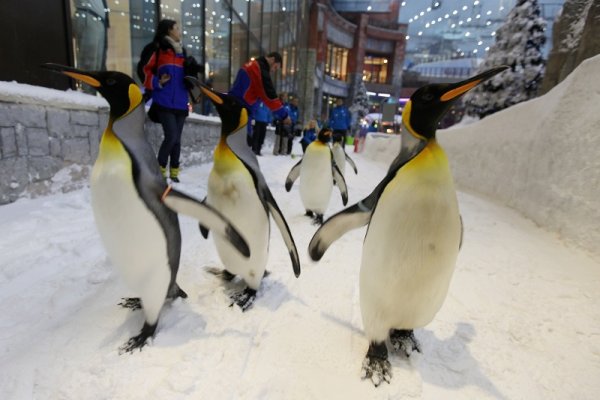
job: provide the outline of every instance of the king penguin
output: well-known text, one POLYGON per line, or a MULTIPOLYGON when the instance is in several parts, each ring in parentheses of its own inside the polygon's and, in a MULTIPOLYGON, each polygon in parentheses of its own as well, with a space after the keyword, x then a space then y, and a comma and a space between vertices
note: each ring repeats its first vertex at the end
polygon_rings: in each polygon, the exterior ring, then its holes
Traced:
POLYGON ((319 260, 330 245, 348 231, 369 224, 364 242, 359 282, 361 312, 364 330, 370 344, 362 366, 362 376, 377 386, 383 381, 389 382, 392 374, 386 344, 388 338, 395 351, 408 356, 415 350, 420 352, 420 346, 413 333, 414 329, 422 327, 431 322, 445 300, 462 240, 462 224, 455 190, 447 158, 435 137, 437 125, 442 116, 459 97, 475 86, 503 71, 507 67, 497 67, 466 80, 452 84, 433 84, 422 87, 413 94, 403 110, 400 152, 391 165, 387 174, 368 197, 333 216, 316 232, 309 245, 309 254, 314 261, 319 260))
MULTIPOLYGON (((221 136, 214 152, 214 164, 209 176, 207 196, 207 203, 213 206, 229 218, 248 240, 251 252, 250 258, 243 258, 231 251, 230 244, 219 237, 213 238, 225 270, 223 274, 225 279, 230 280, 237 276, 241 277, 246 285, 244 289, 231 295, 232 304, 236 304, 244 311, 248 310, 253 304, 262 279, 266 272, 270 233, 270 225, 269 216, 272 216, 280 231, 289 253, 295 277, 299 277, 301 270, 297 249, 287 223, 272 194, 261 171, 256 156, 247 145, 246 138, 247 134, 248 112, 239 100, 233 96, 216 92, 191 77, 185 78, 200 89, 213 103, 221 119, 221 136)), ((208 228, 200 226, 205 239, 208 235, 208 228)))
POLYGON ((300 161, 293 166, 286 179, 285 186, 286 191, 290 191, 295 181, 300 177, 300 196, 307 216, 314 218, 314 223, 321 225, 323 222, 323 216, 329 204, 334 182, 340 190, 344 207, 347 204, 348 196, 346 184, 342 174, 335 162, 332 151, 328 144, 331 139, 332 131, 328 128, 322 128, 319 133, 316 140, 311 143, 306 149, 305 153, 300 161))
POLYGON ((348 155, 345 151, 345 149, 341 142, 344 137, 333 138, 332 148, 332 152, 334 160, 340 171, 343 176, 345 176, 345 169, 346 161, 351 166, 356 175, 358 173, 356 165, 352 159, 348 155))
POLYGON ((141 297, 124 299, 122 306, 133 309, 142 308, 145 315, 145 322, 140 333, 133 337, 120 348, 121 353, 141 349, 156 330, 160 312, 166 300, 187 296, 176 282, 181 250, 181 236, 177 212, 183 213, 193 217, 212 229, 231 243, 235 249, 246 257, 250 255, 248 245, 241 235, 220 213, 209 206, 171 188, 161 176, 155 153, 144 135, 145 114, 141 91, 129 76, 116 71, 88 72, 56 64, 43 64, 45 68, 62 73, 70 77, 88 84, 97 89, 110 105, 108 124, 101 137, 98 155, 91 174, 91 200, 94 217, 102 242, 111 260, 128 286, 141 297))

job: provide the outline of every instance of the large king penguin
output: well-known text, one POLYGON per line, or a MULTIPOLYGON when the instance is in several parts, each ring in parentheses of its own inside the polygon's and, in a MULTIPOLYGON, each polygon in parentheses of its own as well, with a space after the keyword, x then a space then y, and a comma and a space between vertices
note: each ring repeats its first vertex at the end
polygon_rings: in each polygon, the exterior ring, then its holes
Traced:
POLYGON ((445 299, 462 239, 462 225, 453 181, 446 156, 435 137, 438 122, 454 101, 470 89, 507 68, 499 67, 487 71, 472 78, 455 84, 433 84, 422 87, 413 94, 403 110, 400 152, 391 165, 387 174, 368 197, 333 216, 316 232, 309 245, 309 252, 312 260, 319 260, 330 245, 348 231, 368 224, 364 245, 360 273, 360 302, 364 331, 370 343, 362 368, 364 378, 369 378, 376 387, 383 381, 391 381, 391 371, 386 344, 388 337, 394 350, 409 357, 413 350, 421 351, 412 330, 425 326, 432 320, 445 299))
POLYGON ((348 155, 345 150, 344 146, 342 145, 341 140, 343 140, 343 137, 334 138, 332 145, 332 150, 333 158, 340 171, 343 176, 345 176, 345 168, 346 162, 348 162, 356 174, 358 173, 356 165, 352 159, 348 155))
MULTIPOLYGON (((218 236, 213 239, 225 268, 224 275, 225 279, 230 280, 237 276, 241 277, 247 286, 242 290, 231 295, 232 301, 245 311, 251 307, 256 297, 256 293, 264 276, 268 255, 270 228, 269 214, 274 218, 289 252, 295 277, 299 276, 301 271, 297 249, 287 223, 268 187, 255 155, 246 143, 248 116, 248 112, 241 102, 233 96, 216 92, 204 85, 194 78, 188 77, 187 79, 202 91, 213 103, 221 118, 221 137, 214 151, 214 164, 209 176, 207 202, 229 218, 248 240, 251 252, 250 258, 244 258, 231 251, 231 245, 218 236)), ((201 226, 204 237, 208 237, 208 230, 201 226)))
POLYGON ((123 306, 134 309, 143 308, 145 320, 142 330, 120 348, 121 352, 130 352, 145 345, 148 338, 154 335, 161 310, 166 299, 188 296, 176 283, 181 248, 181 236, 177 212, 183 213, 196 218, 232 244, 235 251, 249 257, 248 245, 235 228, 216 211, 209 206, 171 188, 161 176, 155 154, 144 134, 145 113, 140 89, 129 76, 115 71, 89 72, 55 64, 44 64, 45 67, 86 83, 97 89, 109 103, 110 109, 108 124, 101 138, 98 156, 93 168, 91 178, 91 202, 96 223, 102 241, 112 262, 117 268, 128 285, 140 298, 125 299, 123 306))
POLYGON ((332 131, 328 128, 323 128, 319 133, 317 139, 308 146, 302 158, 297 164, 293 166, 286 179, 285 185, 286 191, 290 191, 296 179, 300 178, 300 193, 302 202, 306 211, 306 215, 313 218, 315 223, 321 225, 323 222, 323 216, 329 203, 333 187, 334 181, 340 190, 342 198, 343 204, 346 205, 348 200, 348 196, 346 184, 342 173, 336 165, 332 151, 328 144, 331 139, 332 131))

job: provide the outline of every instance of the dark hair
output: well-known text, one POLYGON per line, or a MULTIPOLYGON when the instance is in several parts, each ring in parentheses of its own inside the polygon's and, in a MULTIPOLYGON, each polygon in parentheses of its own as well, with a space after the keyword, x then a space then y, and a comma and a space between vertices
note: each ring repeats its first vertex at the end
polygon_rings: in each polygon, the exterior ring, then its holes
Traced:
POLYGON ((274 62, 277 63, 281 64, 282 62, 282 57, 280 53, 276 52, 269 52, 271 53, 267 54, 267 58, 271 57, 274 58, 274 62))
POLYGON ((177 22, 175 20, 167 19, 162 19, 158 24, 154 38, 154 42, 158 42, 166 36, 167 36, 169 32, 177 22))

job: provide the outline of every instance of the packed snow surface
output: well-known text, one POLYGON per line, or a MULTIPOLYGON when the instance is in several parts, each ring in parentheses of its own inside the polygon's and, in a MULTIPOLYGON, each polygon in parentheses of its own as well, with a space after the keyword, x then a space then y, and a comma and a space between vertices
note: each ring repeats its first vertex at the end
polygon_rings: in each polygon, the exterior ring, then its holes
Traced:
MULTIPOLYGON (((316 228, 304 214, 297 185, 288 194, 283 187, 286 175, 298 159, 269 154, 258 158, 265 176, 289 224, 299 250, 303 269, 299 280, 294 277, 286 248, 276 228, 272 228, 268 270, 253 308, 245 313, 229 305, 228 287, 206 269, 222 267, 212 241, 202 239, 195 221, 181 216, 183 239, 182 258, 178 282, 190 296, 164 307, 155 339, 139 353, 118 355, 118 347, 140 330, 144 315, 116 306, 122 296, 133 296, 117 276, 99 240, 90 206, 89 188, 33 199, 23 199, 0 208, 0 399, 12 399, 476 399, 596 399, 600 389, 600 263, 509 209, 468 193, 457 193, 465 227, 465 238, 446 302, 431 324, 415 332, 424 352, 408 359, 392 354, 393 380, 378 387, 360 379, 360 369, 368 344, 363 332, 358 296, 358 274, 365 228, 351 232, 333 244, 319 264, 309 261, 306 248, 316 228)), ((387 165, 351 152, 360 174, 346 173, 351 205, 368 195, 386 172, 387 165)), ((179 190, 204 198, 210 165, 183 169, 179 190)), ((342 208, 340 194, 335 188, 326 217, 342 208)))

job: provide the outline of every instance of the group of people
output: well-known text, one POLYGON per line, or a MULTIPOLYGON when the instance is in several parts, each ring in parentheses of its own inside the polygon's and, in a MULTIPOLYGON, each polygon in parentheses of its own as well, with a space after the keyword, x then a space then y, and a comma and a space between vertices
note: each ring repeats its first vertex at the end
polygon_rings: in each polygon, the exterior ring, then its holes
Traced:
MULTIPOLYGON (((185 120, 189 113, 189 95, 185 79, 187 65, 192 57, 188 57, 182 43, 181 28, 175 20, 163 19, 158 24, 157 30, 151 46, 153 53, 141 67, 143 71, 143 85, 148 95, 152 100, 158 122, 163 126, 164 138, 158 152, 158 162, 163 176, 174 182, 179 182, 181 143, 181 138, 185 120)), ((300 142, 304 151, 309 144, 316 139, 319 128, 316 120, 312 120, 303 128, 299 120, 298 97, 288 102, 287 93, 282 93, 278 96, 270 76, 282 66, 282 56, 275 51, 265 55, 251 60, 239 69, 233 85, 228 93, 241 101, 249 112, 248 137, 248 144, 256 155, 261 155, 268 124, 273 123, 275 127, 274 155, 291 155, 294 137, 301 136, 300 142)), ((328 127, 333 130, 333 137, 344 144, 351 119, 348 109, 339 98, 328 120, 328 127)))

